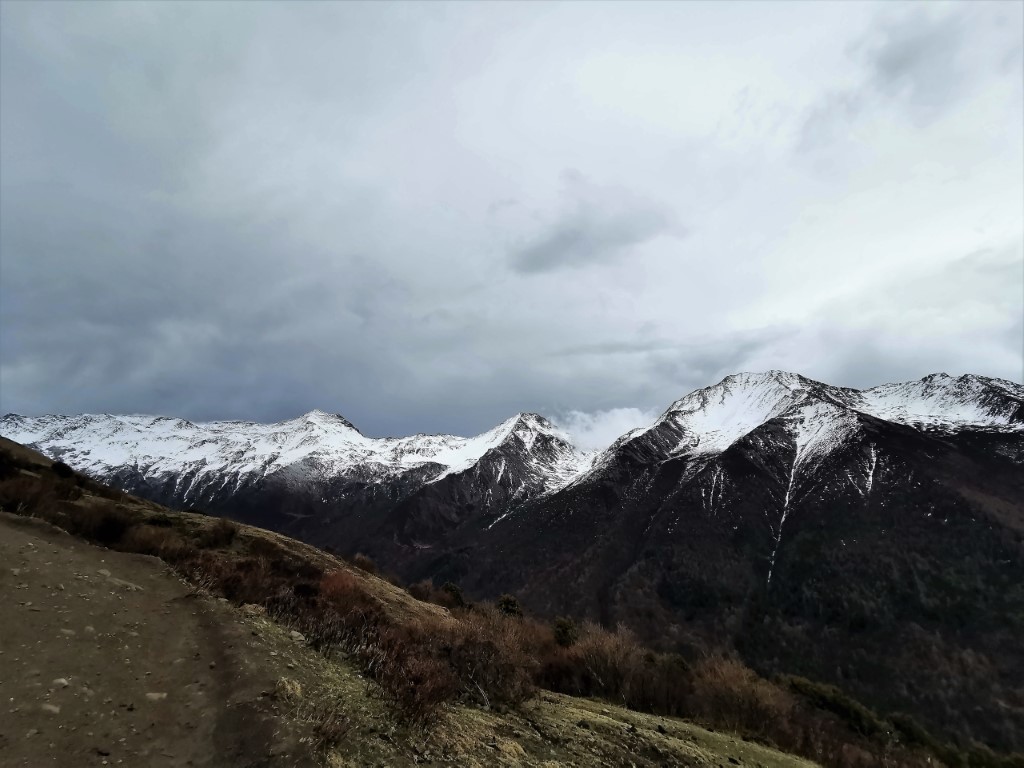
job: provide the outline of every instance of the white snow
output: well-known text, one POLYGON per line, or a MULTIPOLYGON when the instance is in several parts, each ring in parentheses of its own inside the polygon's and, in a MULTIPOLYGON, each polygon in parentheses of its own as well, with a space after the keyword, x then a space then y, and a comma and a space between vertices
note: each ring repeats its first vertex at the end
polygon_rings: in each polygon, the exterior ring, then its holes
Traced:
POLYGON ((789 511, 799 459, 799 451, 791 464, 782 510, 779 521, 776 527, 770 525, 774 540, 767 576, 767 583, 770 585, 777 554, 782 536, 782 530, 789 511))
MULTIPOLYGON (((321 475, 340 474, 357 467, 368 467, 379 476, 395 475, 418 467, 436 467, 435 479, 471 468, 484 454, 516 436, 529 451, 540 432, 560 433, 530 414, 519 415, 478 436, 468 437, 445 435, 416 435, 400 438, 366 438, 341 416, 315 411, 295 419, 269 424, 236 421, 196 423, 162 417, 93 415, 70 417, 47 416, 38 418, 4 417, 3 435, 20 443, 34 445, 81 470, 100 475, 121 467, 141 467, 148 475, 181 474, 194 469, 204 474, 234 475, 238 484, 249 476, 263 476, 302 462, 312 462, 321 475)), ((552 482, 564 482, 583 468, 590 458, 566 445, 553 457, 552 482)))
POLYGON ((977 376, 952 377, 938 373, 916 381, 884 385, 861 391, 831 386, 790 373, 773 370, 765 373, 742 373, 726 377, 720 383, 696 391, 675 402, 652 426, 631 432, 615 443, 614 448, 642 437, 650 431, 667 424, 680 436, 669 456, 718 454, 771 419, 782 418, 796 441, 799 464, 819 459, 845 442, 858 429, 861 414, 920 428, 964 429, 974 428, 1024 431, 1024 421, 1013 421, 1014 414, 1024 410, 1024 386, 1007 381, 977 376))
POLYGON ((945 374, 934 374, 917 381, 882 385, 860 392, 851 404, 857 409, 883 419, 918 427, 996 427, 1024 432, 1024 422, 1011 423, 1010 419, 1024 401, 1024 386, 1003 380, 968 375, 954 378, 945 374))
POLYGON ((875 471, 877 467, 877 451, 875 445, 872 443, 870 447, 871 462, 867 478, 867 487, 865 496, 870 496, 873 486, 875 471))
POLYGON ((739 374, 728 377, 718 385, 695 391, 672 405, 662 419, 671 419, 684 433, 674 452, 691 454, 718 453, 763 423, 781 414, 805 396, 798 376, 776 372, 764 374, 739 374))

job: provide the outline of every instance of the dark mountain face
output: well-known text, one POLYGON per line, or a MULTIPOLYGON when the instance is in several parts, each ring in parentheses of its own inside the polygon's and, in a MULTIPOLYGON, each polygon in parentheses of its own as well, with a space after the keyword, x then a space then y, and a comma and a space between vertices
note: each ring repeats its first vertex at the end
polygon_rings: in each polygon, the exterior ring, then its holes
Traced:
MULTIPOLYGON (((459 461, 407 463, 342 462, 317 451, 262 475, 238 470, 153 473, 142 464, 115 466, 103 479, 164 502, 189 502, 193 494, 214 510, 350 553, 363 550, 406 579, 454 580, 479 597, 514 591, 533 611, 626 624, 652 645, 690 655, 712 648, 732 648, 762 672, 798 674, 835 684, 881 710, 910 712, 935 731, 1006 748, 1024 749, 1024 500, 1024 387, 981 377, 936 377, 859 392, 831 387, 790 374, 740 374, 675 402, 651 428, 631 432, 589 463, 537 416, 506 423, 459 461)), ((63 424, 60 441, 28 440, 43 450, 73 458, 81 435, 63 424)), ((433 445, 403 445, 403 450, 430 454, 433 445)))
POLYGON ((781 427, 770 422, 708 463, 680 457, 649 468, 627 453, 591 480, 534 503, 422 570, 455 579, 484 595, 514 589, 529 604, 549 614, 584 614, 610 625, 625 623, 655 645, 688 653, 725 644, 737 648, 748 662, 765 672, 783 672, 831 682, 883 710, 914 712, 938 732, 968 734, 987 743, 1019 748, 1024 720, 1024 651, 1019 639, 1024 623, 1024 484, 1019 464, 1004 457, 1004 438, 980 433, 955 438, 923 436, 909 429, 869 423, 859 441, 830 454, 812 475, 789 482, 795 450, 779 445, 781 427), (1001 701, 998 712, 979 701, 978 690, 1001 701))

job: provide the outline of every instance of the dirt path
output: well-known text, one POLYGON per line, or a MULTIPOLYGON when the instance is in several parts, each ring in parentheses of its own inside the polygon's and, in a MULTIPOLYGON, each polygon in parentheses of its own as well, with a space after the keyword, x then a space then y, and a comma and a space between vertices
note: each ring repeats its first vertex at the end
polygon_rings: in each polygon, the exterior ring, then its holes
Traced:
POLYGON ((83 543, 43 523, 0 514, 0 765, 25 767, 126 765, 156 768, 187 766, 304 766, 310 764, 288 724, 273 716, 267 695, 276 681, 275 663, 261 664, 245 651, 252 641, 250 628, 232 619, 228 605, 196 595, 155 558, 114 552, 83 543))

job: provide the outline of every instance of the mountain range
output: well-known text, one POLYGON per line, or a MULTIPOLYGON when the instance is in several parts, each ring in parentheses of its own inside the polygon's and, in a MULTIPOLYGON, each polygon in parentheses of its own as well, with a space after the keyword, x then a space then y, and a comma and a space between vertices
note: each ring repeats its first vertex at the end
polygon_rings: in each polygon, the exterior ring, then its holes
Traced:
POLYGON ((788 372, 739 373, 675 401, 651 426, 631 431, 600 453, 584 453, 543 416, 522 413, 478 436, 418 435, 401 438, 367 438, 340 415, 316 411, 272 425, 243 422, 196 423, 158 416, 4 416, 0 433, 120 488, 171 506, 197 507, 276 530, 349 554, 362 551, 407 580, 453 581, 479 597, 514 591, 533 611, 625 625, 652 645, 690 657, 716 648, 737 652, 762 672, 798 674, 829 682, 883 710, 910 712, 933 729, 1009 749, 1024 749, 1024 475, 1024 386, 1001 379, 939 374, 863 390, 835 387, 788 372))

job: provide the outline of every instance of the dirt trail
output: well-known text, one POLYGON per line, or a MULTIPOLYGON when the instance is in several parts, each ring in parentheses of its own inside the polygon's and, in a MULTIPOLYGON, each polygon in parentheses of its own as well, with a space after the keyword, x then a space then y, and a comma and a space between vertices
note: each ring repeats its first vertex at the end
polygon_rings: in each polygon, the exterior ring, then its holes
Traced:
POLYGON ((119 765, 158 768, 185 766, 302 766, 311 764, 286 723, 272 715, 267 694, 278 677, 273 659, 264 664, 245 651, 253 640, 251 630, 233 619, 228 605, 196 594, 155 558, 114 552, 83 543, 43 523, 0 514, 0 764, 6 767, 83 766, 119 765))

